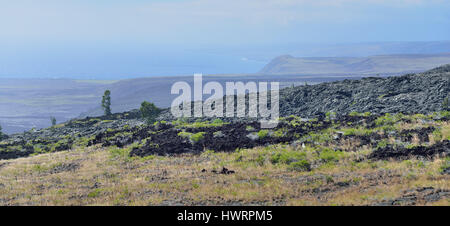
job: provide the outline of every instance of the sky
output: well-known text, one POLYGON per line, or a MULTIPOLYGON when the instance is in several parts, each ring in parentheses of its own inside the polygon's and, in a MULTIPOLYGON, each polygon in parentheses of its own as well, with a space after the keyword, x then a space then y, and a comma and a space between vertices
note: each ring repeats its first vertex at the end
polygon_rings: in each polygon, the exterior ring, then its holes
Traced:
POLYGON ((229 73, 255 73, 274 57, 289 53, 298 56, 335 56, 340 54, 367 55, 365 47, 359 52, 340 51, 353 42, 360 46, 369 43, 382 43, 446 41, 450 39, 450 1, 446 0, 224 0, 69 0, 62 1, 54 0, 0 0, 0 78, 23 77, 39 77, 117 79, 148 76, 187 75, 194 73, 216 74, 229 73))

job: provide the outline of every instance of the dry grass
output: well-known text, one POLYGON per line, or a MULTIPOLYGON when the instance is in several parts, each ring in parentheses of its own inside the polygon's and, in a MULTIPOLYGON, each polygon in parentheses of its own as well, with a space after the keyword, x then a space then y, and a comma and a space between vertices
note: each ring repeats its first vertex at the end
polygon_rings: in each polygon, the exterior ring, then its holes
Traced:
MULTIPOLYGON (((354 159, 365 155, 371 151, 364 149, 357 152, 348 152, 335 163, 319 166, 308 172, 291 171, 286 164, 272 164, 268 159, 261 161, 261 155, 281 151, 300 151, 289 147, 276 146, 269 148, 257 148, 230 153, 220 153, 206 152, 201 155, 188 155, 172 157, 127 158, 127 149, 122 149, 93 147, 12 160, 0 161, 0 205, 235 205, 366 205, 401 196, 403 190, 428 186, 448 190, 450 186, 449 175, 440 175, 439 168, 444 160, 424 161, 416 159, 405 161, 354 162, 354 159), (219 170, 224 166, 237 172, 235 174, 225 175, 212 173, 213 168, 219 170), (201 172, 203 168, 209 172, 201 172)), ((434 203, 425 203, 429 205, 448 205, 448 199, 442 199, 434 203)))
MULTIPOLYGON (((450 175, 441 173, 443 166, 448 166, 449 159, 437 158, 430 160, 412 158, 404 161, 371 161, 366 158, 375 147, 368 145, 361 146, 358 139, 348 138, 338 144, 331 142, 324 142, 322 148, 341 149, 342 153, 331 156, 333 160, 324 162, 316 148, 308 146, 302 147, 298 146, 278 145, 241 150, 230 153, 217 153, 207 151, 200 155, 187 155, 169 157, 128 158, 129 148, 102 148, 98 146, 11 160, 0 160, 0 205, 370 205, 402 197, 405 192, 416 188, 431 187, 436 190, 450 191, 450 175), (278 154, 285 154, 290 157, 299 157, 311 163, 311 171, 296 171, 286 162, 274 162, 271 158, 278 154), (212 169, 219 171, 225 166, 237 173, 227 175, 212 173, 212 169)), ((397 131, 431 126, 436 127, 438 132, 430 135, 430 142, 421 144, 416 133, 410 143, 416 145, 428 145, 450 138, 450 124, 446 122, 435 122, 423 120, 417 120, 412 123, 396 123, 397 131)), ((416 205, 450 205, 449 195, 438 200, 426 201, 417 201, 416 205)), ((384 141, 391 144, 399 142, 393 135, 384 141)), ((329 131, 324 131, 320 136, 327 138, 329 131)))

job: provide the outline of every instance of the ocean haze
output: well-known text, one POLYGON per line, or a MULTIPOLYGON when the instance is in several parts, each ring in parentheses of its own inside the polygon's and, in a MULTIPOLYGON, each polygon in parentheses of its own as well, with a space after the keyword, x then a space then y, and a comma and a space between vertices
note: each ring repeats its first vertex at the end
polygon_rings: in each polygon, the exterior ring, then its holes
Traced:
POLYGON ((260 45, 256 44, 241 46, 228 45, 206 46, 181 45, 161 46, 155 46, 151 44, 99 43, 87 43, 83 45, 67 43, 57 43, 51 45, 40 43, 34 45, 20 46, 9 45, 0 52, 0 78, 60 78, 83 79, 105 79, 109 80, 161 76, 173 76, 190 75, 194 73, 213 74, 233 74, 258 72, 266 64, 274 58, 281 55, 288 54, 297 57, 365 57, 375 55, 400 54, 433 54, 450 52, 450 41, 436 41, 434 42, 397 42, 322 44, 282 43, 271 45, 260 45))
POLYGON ((172 76, 189 75, 197 72, 206 74, 225 73, 253 73, 263 66, 266 62, 245 59, 245 56, 235 55, 228 53, 201 50, 179 49, 163 49, 145 46, 106 46, 102 45, 96 46, 61 46, 52 48, 40 45, 26 49, 21 48, 7 50, 0 52, 0 77, 9 78, 60 78, 83 79, 123 79, 154 76, 172 76))
POLYGON ((112 1, 98 0, 42 0, 38 1, 26 0, 0 1, 0 78, 60 78, 83 79, 126 79, 142 77, 190 75, 194 73, 219 74, 254 73, 275 57, 286 54, 298 57, 365 57, 375 55, 408 54, 432 54, 450 52, 450 16, 450 2, 439 0, 396 0, 384 1, 366 0, 263 0, 148 0, 112 1))

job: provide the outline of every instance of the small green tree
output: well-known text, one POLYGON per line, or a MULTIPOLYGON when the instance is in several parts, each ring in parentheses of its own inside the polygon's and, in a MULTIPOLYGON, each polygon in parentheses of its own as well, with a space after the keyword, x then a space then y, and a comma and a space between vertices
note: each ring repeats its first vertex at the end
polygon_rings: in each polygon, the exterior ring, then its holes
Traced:
POLYGON ((5 139, 3 138, 8 137, 6 135, 2 133, 2 128, 0 124, 0 140, 5 139))
POLYGON ((111 93, 110 90, 106 90, 102 98, 102 107, 104 111, 104 114, 107 116, 111 115, 111 96, 110 98, 111 93))
POLYGON ((50 117, 51 123, 51 125, 54 126, 56 125, 56 118, 52 116, 50 117))
POLYGON ((154 121, 156 117, 157 117, 161 110, 158 108, 152 103, 145 101, 141 103, 141 105, 140 110, 143 118, 149 123, 155 122, 154 121))

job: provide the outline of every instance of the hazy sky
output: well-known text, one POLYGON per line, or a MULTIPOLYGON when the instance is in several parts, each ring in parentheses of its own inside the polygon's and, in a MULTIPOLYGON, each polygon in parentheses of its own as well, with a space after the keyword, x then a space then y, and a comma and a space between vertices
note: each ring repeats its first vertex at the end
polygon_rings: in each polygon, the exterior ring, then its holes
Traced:
POLYGON ((446 0, 170 0, 158 0, 154 1, 134 0, 0 0, 0 77, 41 77, 122 78, 144 76, 190 74, 195 72, 212 73, 245 73, 257 71, 271 58, 288 52, 313 53, 312 48, 331 44, 404 41, 433 41, 450 40, 450 1, 446 0))

